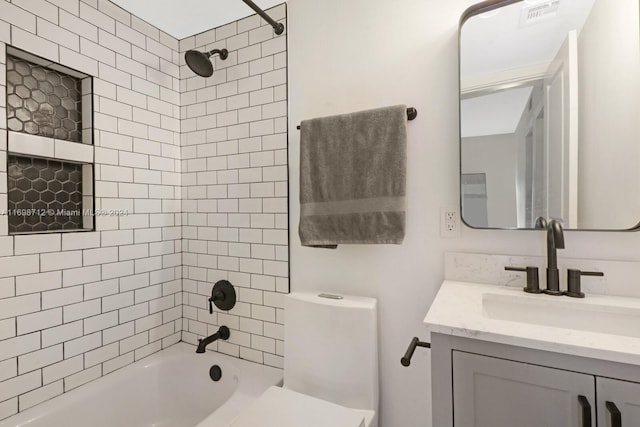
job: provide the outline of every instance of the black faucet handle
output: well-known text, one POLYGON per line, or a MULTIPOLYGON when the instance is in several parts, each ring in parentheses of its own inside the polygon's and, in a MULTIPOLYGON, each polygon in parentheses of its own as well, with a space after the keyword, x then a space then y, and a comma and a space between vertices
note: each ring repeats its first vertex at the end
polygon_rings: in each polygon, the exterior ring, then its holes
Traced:
POLYGON ((232 284, 226 280, 219 280, 213 287, 211 296, 208 300, 209 302, 209 310, 211 315, 213 312, 213 304, 215 304, 218 309, 226 311, 230 310, 236 305, 236 293, 232 284))
MULTIPOLYGON (((600 277, 604 276, 604 274, 603 272, 591 271, 583 271, 577 270, 580 274, 580 276, 596 276, 600 277)), ((568 270, 571 271, 571 269, 568 270)))
POLYGON ((523 288, 524 292, 537 294, 541 292, 539 285, 539 281, 538 268, 530 266, 524 267, 519 267, 505 266, 505 270, 509 271, 526 272, 526 287, 523 288))
POLYGON ((568 289, 563 294, 574 298, 584 298, 585 294, 581 290, 581 276, 604 276, 604 272, 590 271, 582 271, 578 269, 568 269, 568 289))

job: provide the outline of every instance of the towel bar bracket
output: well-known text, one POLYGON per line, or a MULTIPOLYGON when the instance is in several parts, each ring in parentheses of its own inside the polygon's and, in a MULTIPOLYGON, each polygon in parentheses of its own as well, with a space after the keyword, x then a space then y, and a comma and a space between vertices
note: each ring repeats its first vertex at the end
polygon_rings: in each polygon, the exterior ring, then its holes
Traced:
MULTIPOLYGON (((407 118, 409 121, 413 120, 417 117, 418 113, 417 109, 413 107, 409 107, 408 109, 407 107, 407 118)), ((298 124, 297 129, 300 130, 301 128, 300 124, 299 126, 298 124)))

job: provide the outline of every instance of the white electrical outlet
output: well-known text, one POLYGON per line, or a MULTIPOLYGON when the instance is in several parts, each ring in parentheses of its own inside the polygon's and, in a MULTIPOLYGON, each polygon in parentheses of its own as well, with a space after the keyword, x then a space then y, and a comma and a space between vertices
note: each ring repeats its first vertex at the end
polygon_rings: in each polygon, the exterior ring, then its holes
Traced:
POLYGON ((457 207, 448 207, 446 208, 441 208, 441 237, 450 238, 459 237, 460 233, 460 219, 458 209, 457 207))

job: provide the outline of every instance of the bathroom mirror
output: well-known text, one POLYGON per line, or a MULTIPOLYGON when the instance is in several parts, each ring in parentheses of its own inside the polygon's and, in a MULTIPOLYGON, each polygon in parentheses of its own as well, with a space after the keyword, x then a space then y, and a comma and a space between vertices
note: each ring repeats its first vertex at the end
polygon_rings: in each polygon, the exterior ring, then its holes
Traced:
POLYGON ((468 9, 460 21, 460 121, 461 209, 463 222, 474 228, 534 229, 538 217, 560 219, 566 229, 593 230, 636 230, 640 221, 640 49, 639 0, 508 0, 483 2, 468 9))

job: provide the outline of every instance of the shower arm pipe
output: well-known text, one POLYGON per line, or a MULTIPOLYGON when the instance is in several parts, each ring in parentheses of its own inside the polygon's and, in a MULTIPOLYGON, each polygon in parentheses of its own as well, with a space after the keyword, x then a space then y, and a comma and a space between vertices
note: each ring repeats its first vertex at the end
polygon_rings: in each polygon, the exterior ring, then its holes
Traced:
POLYGON ((251 8, 266 21, 273 27, 275 33, 278 35, 282 34, 284 31, 284 25, 275 21, 266 13, 251 0, 241 0, 251 8))
POLYGON ((224 60, 228 57, 228 53, 227 49, 214 49, 210 51, 205 53, 209 57, 215 54, 218 54, 222 60, 224 60))

